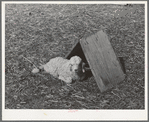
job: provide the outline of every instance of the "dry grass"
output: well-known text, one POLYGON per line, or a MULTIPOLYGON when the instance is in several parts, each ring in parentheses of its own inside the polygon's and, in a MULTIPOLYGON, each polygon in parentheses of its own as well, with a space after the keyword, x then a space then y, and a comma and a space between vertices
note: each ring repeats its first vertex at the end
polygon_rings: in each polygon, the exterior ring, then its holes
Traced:
POLYGON ((5 70, 6 74, 5 77, 6 86, 5 97, 6 98, 5 105, 6 109, 14 109, 18 108, 23 109, 92 109, 144 109, 144 39, 144 19, 144 6, 142 5, 125 6, 121 5, 77 5, 56 5, 44 4, 46 5, 34 4, 6 4, 6 16, 5 25, 6 29, 5 36, 6 40, 5 51, 5 57, 6 61, 5 70), (34 75, 29 72, 34 68, 32 64, 25 60, 22 56, 26 57, 36 65, 42 64, 46 63, 50 59, 57 56, 65 56, 70 50, 77 40, 88 35, 96 32, 102 28, 108 35, 112 45, 117 55, 124 57, 127 78, 115 88, 105 93, 100 93, 93 76, 82 82, 77 82, 69 86, 62 86, 60 81, 49 75, 41 74, 34 75), (117 14, 116 10, 127 10, 132 11, 132 14, 117 14))

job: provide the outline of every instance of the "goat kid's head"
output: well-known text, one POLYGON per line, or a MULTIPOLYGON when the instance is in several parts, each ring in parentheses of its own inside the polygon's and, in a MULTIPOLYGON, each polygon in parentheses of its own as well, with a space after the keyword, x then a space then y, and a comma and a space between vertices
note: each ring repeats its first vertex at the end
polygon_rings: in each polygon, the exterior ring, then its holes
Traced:
POLYGON ((80 69, 82 72, 82 59, 78 56, 73 56, 72 58, 71 56, 70 62, 71 66, 71 70, 72 72, 76 72, 76 73, 80 72, 80 69))

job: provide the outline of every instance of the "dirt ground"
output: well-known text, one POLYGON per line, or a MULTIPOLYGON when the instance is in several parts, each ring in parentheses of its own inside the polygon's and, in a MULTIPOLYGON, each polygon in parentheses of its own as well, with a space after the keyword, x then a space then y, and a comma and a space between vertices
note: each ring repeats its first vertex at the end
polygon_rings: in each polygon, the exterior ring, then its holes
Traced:
POLYGON ((6 4, 5 13, 5 108, 8 109, 144 109, 144 90, 145 80, 144 76, 145 30, 145 24, 144 5, 131 5, 89 4, 48 4, 6 4), (33 62, 36 65, 44 64, 52 58, 58 56, 64 57, 71 49, 74 44, 80 39, 98 31, 102 29, 106 32, 117 56, 124 57, 124 61, 126 70, 126 76, 125 80, 118 84, 118 86, 106 92, 101 93, 95 81, 93 76, 81 82, 77 81, 70 86, 64 84, 50 75, 42 73, 32 74, 31 71, 34 67, 29 61, 33 62), (25 58, 29 60, 28 62, 25 58))

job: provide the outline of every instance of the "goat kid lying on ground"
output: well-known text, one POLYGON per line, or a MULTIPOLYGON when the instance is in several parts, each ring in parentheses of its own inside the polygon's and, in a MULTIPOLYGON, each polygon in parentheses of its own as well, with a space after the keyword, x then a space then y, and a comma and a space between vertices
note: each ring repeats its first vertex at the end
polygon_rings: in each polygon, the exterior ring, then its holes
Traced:
POLYGON ((72 56, 70 60, 62 58, 63 57, 57 57, 52 59, 47 63, 43 65, 38 68, 34 68, 32 71, 32 73, 37 73, 41 70, 39 69, 45 69, 43 70, 47 73, 49 73, 55 77, 61 80, 62 80, 68 84, 73 82, 71 81, 79 80, 83 80, 85 77, 85 63, 83 63, 81 58, 78 56, 72 56))

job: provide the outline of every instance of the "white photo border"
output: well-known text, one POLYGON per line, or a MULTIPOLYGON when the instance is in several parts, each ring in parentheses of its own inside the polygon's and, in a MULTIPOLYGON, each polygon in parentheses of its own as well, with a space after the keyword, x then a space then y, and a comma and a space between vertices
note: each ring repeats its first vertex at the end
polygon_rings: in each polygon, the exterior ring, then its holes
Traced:
POLYGON ((2 16, 1 14, 2 22, 2 49, 2 120, 62 120, 89 120, 94 120, 92 121, 99 120, 138 120, 136 121, 143 120, 147 120, 148 118, 148 68, 148 42, 147 44, 148 36, 148 26, 147 9, 148 11, 147 1, 49 1, 51 2, 45 1, 2 1, 1 8, 2 6, 2 16), (12 3, 19 4, 28 4, 26 3, 33 4, 125 4, 129 3, 134 4, 145 4, 145 109, 143 110, 110 110, 106 109, 102 110, 75 110, 77 109, 72 110, 68 110, 66 109, 62 110, 56 109, 52 110, 44 109, 28 109, 24 110, 20 109, 14 110, 16 109, 5 109, 5 4, 14 4, 12 3))

